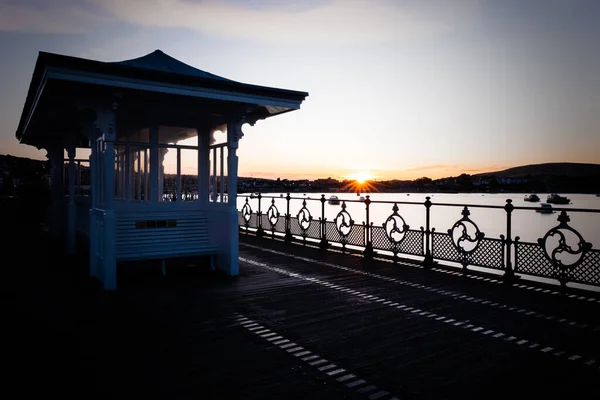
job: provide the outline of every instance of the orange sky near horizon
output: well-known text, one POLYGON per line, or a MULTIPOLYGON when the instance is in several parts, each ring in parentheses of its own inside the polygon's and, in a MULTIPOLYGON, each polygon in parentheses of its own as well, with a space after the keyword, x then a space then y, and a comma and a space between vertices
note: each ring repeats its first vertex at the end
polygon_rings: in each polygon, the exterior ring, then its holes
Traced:
POLYGON ((329 177, 340 180, 349 179, 354 179, 353 175, 358 172, 367 174, 371 176, 371 180, 377 181, 398 179, 399 180, 412 180, 424 177, 435 179, 458 176, 464 173, 471 175, 488 172, 494 172, 503 170, 517 166, 506 166, 496 165, 482 166, 464 165, 466 166, 455 165, 441 166, 437 165, 393 171, 389 170, 353 169, 334 169, 327 171, 320 171, 317 169, 304 171, 300 173, 291 171, 279 170, 278 172, 260 171, 251 171, 244 168, 241 164, 239 176, 272 179, 308 179, 312 180, 317 179, 324 179, 329 177))

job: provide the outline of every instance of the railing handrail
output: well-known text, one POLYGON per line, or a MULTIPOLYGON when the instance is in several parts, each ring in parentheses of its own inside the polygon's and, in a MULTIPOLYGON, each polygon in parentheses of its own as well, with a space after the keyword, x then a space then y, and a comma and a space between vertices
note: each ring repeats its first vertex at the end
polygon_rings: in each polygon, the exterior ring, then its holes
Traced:
MULTIPOLYGON (((435 202, 430 200, 432 206, 459 207, 494 209, 504 209, 506 205, 489 205, 465 203, 443 203, 435 202)), ((377 200, 370 199, 370 204, 388 204, 417 205, 422 206, 424 202, 407 201, 377 200)), ((579 208, 561 207, 556 207, 552 206, 553 211, 600 213, 600 209, 579 208)), ((289 196, 290 200, 301 200, 321 202, 321 197, 316 198, 312 197, 297 197, 289 196)), ((513 204, 514 210, 531 210, 535 211, 540 209, 540 207, 530 206, 517 206, 513 204)), ((340 202, 353 203, 365 203, 366 197, 364 200, 356 199, 339 199, 340 202)), ((261 195, 261 199, 286 199, 286 197, 266 195, 261 195)), ((238 194, 238 198, 247 198, 254 199, 259 198, 256 196, 245 194, 238 194)), ((326 202, 330 199, 326 198, 326 202)), ((514 200, 509 198, 508 200, 514 200)))

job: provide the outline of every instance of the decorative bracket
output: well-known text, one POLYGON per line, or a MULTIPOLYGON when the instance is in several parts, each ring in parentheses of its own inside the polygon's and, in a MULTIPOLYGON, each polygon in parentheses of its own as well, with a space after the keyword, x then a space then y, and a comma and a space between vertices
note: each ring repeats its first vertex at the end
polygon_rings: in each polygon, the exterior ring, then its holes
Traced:
POLYGON ((586 253, 592 248, 592 244, 585 241, 581 234, 575 230, 568 224, 570 218, 565 211, 562 211, 558 218, 559 224, 548 231, 543 238, 538 239, 538 243, 542 248, 545 256, 554 266, 559 268, 563 274, 577 267, 583 260, 586 253))

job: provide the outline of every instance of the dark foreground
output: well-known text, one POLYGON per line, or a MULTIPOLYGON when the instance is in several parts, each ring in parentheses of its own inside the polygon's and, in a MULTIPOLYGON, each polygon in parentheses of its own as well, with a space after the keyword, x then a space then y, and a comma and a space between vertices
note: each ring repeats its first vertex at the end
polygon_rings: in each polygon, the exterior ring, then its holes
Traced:
POLYGON ((600 303, 588 294, 567 297, 545 288, 509 286, 490 279, 463 278, 459 275, 378 261, 366 264, 361 258, 241 235, 241 275, 232 279, 210 271, 203 261, 194 266, 189 262, 169 264, 167 277, 161 277, 159 264, 125 265, 119 271, 119 292, 103 294, 85 274, 85 257, 68 259, 36 223, 7 219, 12 224, 3 243, 3 273, 2 286, 4 391, 16 390, 19 398, 33 394, 58 395, 64 398, 274 399, 497 399, 510 397, 563 398, 589 398, 595 396, 600 375, 600 303))

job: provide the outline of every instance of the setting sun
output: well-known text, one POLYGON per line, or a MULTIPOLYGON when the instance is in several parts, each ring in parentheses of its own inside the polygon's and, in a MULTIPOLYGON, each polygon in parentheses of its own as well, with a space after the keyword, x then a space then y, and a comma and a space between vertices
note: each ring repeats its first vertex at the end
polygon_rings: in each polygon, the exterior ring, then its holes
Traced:
POLYGON ((363 183, 373 178, 372 175, 367 172, 363 171, 359 171, 349 175, 348 174, 348 178, 354 180, 359 183, 363 183))

